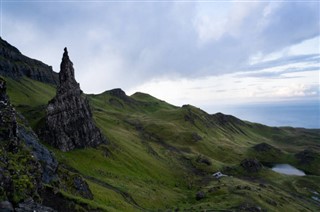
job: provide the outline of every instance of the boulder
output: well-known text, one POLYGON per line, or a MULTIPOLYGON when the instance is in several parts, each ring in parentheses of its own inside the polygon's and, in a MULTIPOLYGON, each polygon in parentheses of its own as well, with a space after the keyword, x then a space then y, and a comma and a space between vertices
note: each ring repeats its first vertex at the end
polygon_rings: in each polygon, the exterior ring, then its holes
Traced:
POLYGON ((15 208, 15 211, 18 212, 55 212, 57 211, 49 207, 41 205, 41 204, 34 202, 32 198, 30 198, 25 201, 21 203, 18 204, 18 207, 15 208))
POLYGON ((82 197, 89 199, 93 199, 93 195, 90 189, 89 190, 89 186, 86 181, 81 178, 83 177, 77 176, 73 178, 74 187, 82 197))
POLYGON ((298 160, 299 164, 309 164, 313 162, 317 157, 317 153, 311 150, 305 149, 307 150, 304 150, 295 154, 295 158, 298 160))
POLYGON ((200 200, 205 198, 205 196, 206 196, 204 191, 198 191, 196 194, 196 200, 200 200))
POLYGON ((7 201, 4 201, 0 202, 0 212, 13 212, 14 210, 12 205, 11 202, 7 201))
POLYGON ((278 153, 282 152, 278 149, 274 147, 273 146, 266 143, 261 143, 259 144, 258 144, 254 146, 253 145, 253 149, 257 151, 258 152, 267 152, 272 150, 276 152, 280 152, 278 153))
POLYGON ((245 159, 241 162, 241 166, 248 172, 257 172, 261 170, 262 168, 262 164, 256 159, 245 159))

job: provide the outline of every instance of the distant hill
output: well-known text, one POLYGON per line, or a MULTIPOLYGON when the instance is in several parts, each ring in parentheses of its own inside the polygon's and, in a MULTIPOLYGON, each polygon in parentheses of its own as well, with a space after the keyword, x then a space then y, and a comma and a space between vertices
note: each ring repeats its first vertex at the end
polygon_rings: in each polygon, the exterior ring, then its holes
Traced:
MULTIPOLYGON (((66 153, 52 147, 44 140, 40 142, 53 152, 59 162, 58 179, 45 185, 45 193, 39 193, 39 197, 45 205, 61 211, 197 211, 318 211, 320 207, 320 171, 320 130, 270 127, 241 120, 236 117, 220 113, 210 114, 192 105, 177 107, 144 93, 139 92, 129 96, 122 89, 118 88, 96 95, 85 95, 89 102, 95 123, 109 143, 93 148, 75 149, 66 153), (276 173, 270 168, 275 164, 289 164, 305 172, 306 176, 293 176, 276 173), (217 172, 227 175, 217 180, 212 174, 217 172)), ((55 95, 57 85, 40 78, 21 74, 18 78, 6 69, 0 73, 7 82, 7 92, 18 113, 18 124, 28 125, 30 131, 38 132, 44 124, 47 104, 55 95)), ((48 70, 44 76, 57 76, 53 71, 48 70)))

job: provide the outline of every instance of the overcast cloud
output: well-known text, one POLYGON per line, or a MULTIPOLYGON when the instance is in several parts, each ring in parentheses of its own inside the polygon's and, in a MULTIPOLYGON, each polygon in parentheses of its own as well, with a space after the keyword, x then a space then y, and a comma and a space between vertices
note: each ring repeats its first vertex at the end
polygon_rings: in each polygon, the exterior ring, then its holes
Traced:
MULTIPOLYGON (((2 23, 1 36, 19 49, 25 54, 53 66, 55 71, 59 71, 63 48, 67 46, 76 70, 76 77, 85 93, 98 93, 118 86, 131 93, 138 90, 172 101, 166 96, 156 94, 164 82, 175 82, 172 99, 182 99, 176 105, 188 100, 196 104, 217 100, 229 94, 238 94, 237 98, 264 97, 257 86, 249 86, 253 75, 273 78, 291 72, 299 73, 300 81, 259 81, 261 89, 267 91, 268 98, 290 96, 295 97, 314 96, 320 94, 316 85, 319 80, 319 2, 294 2, 276 1, 228 2, 222 1, 202 2, 141 2, 75 1, 2 1, 2 23), (204 86, 221 85, 215 80, 233 79, 229 82, 216 89, 218 95, 212 95, 213 90, 208 89, 204 86), (236 73, 241 72, 242 78, 247 71, 253 72, 244 82, 249 84, 235 83, 236 73), (197 97, 198 93, 186 92, 192 87, 200 87, 202 92, 208 93, 206 97, 201 95, 201 100, 197 97), (244 96, 240 89, 246 89, 250 94, 244 96), (237 93, 231 90, 239 87, 237 93), (280 70, 279 74, 269 74, 280 70), (204 79, 208 85, 202 85, 204 79), (298 83, 297 87, 292 85, 298 83)), ((162 91, 170 92, 167 88, 162 91)))

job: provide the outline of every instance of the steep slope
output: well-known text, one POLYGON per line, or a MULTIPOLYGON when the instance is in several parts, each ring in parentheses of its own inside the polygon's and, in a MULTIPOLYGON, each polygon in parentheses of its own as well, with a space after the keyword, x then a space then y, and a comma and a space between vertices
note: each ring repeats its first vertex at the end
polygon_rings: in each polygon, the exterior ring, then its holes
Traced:
MULTIPOLYGON (((58 158, 71 172, 81 174, 88 182, 94 198, 89 204, 102 209, 127 211, 144 209, 151 210, 170 208, 175 209, 199 210, 206 209, 216 210, 221 209, 242 209, 259 207, 271 210, 289 211, 297 208, 303 210, 314 210, 318 207, 316 202, 310 198, 313 191, 319 192, 319 165, 317 157, 319 153, 319 130, 312 130, 288 128, 274 128, 242 121, 234 117, 221 114, 210 115, 195 107, 188 105, 181 107, 176 107, 155 98, 147 94, 138 93, 128 97, 120 88, 97 95, 87 95, 96 124, 110 140, 110 145, 100 145, 97 149, 90 148, 64 153, 52 148, 58 158), (247 158, 257 158, 265 163, 288 163, 296 166, 313 175, 302 177, 280 175, 273 172, 265 166, 259 173, 248 173, 240 167, 241 161, 247 158), (300 153, 307 149, 313 149, 316 155, 311 155, 314 159, 307 165, 301 165, 301 157, 308 154, 300 153), (219 182, 209 176, 219 170, 231 174, 234 178, 222 178, 219 182), (266 143, 274 148, 266 151, 267 156, 259 157, 261 153, 260 143, 266 143), (206 197, 197 201, 195 194, 204 190, 206 197), (279 157, 272 157, 277 148, 280 152, 279 157)), ((18 105, 22 104, 19 99, 15 99, 18 105)), ((34 122, 32 116, 29 122, 34 122)), ((31 99, 34 94, 30 93, 31 99)))
MULTIPOLYGON (((129 97, 119 88, 96 95, 87 95, 95 122, 109 141, 109 145, 100 145, 95 148, 78 149, 66 152, 50 147, 65 170, 75 176, 82 176, 87 181, 93 196, 93 200, 72 196, 73 191, 59 188, 60 193, 78 203, 85 204, 84 210, 97 209, 109 211, 174 210, 200 211, 204 210, 259 211, 265 209, 271 211, 319 211, 318 193, 320 193, 319 153, 320 130, 285 128, 273 128, 240 120, 235 117, 219 113, 211 115, 191 105, 176 107, 147 94, 137 93, 129 97), (305 171, 307 175, 303 177, 284 175, 273 172, 268 166, 276 163, 288 163, 305 171), (231 176, 225 177, 218 180, 210 175, 218 171, 231 176), (245 163, 260 165, 256 172, 252 172, 246 167, 245 163)), ((43 126, 45 104, 54 96, 55 87, 27 78, 18 81, 7 77, 10 96, 18 111, 22 112, 35 129, 43 126), (40 94, 44 99, 37 98, 40 94), (29 98, 36 101, 28 101, 29 98), (37 91, 33 89, 36 85, 37 91)), ((66 181, 63 185, 74 184, 66 181)))
POLYGON ((25 76, 38 81, 54 85, 58 85, 58 74, 53 71, 51 67, 37 60, 29 58, 21 54, 19 50, 8 43, 1 38, 0 39, 0 75, 7 77, 10 77, 15 79, 19 79, 24 76, 25 76))
MULTIPOLYGON (((18 130, 18 124, 16 120, 16 115, 15 111, 12 107, 6 93, 6 82, 0 77, 0 112, 1 116, 0 121, 0 178, 1 182, 0 187, 0 209, 6 211, 11 211, 15 205, 17 211, 20 210, 24 211, 24 207, 31 204, 33 209, 38 210, 41 208, 48 211, 53 211, 53 210, 37 204, 33 202, 25 205, 16 205, 27 198, 39 199, 39 195, 42 188, 42 179, 50 181, 52 174, 48 172, 49 164, 37 155, 35 155, 24 145, 23 140, 18 137, 22 134, 18 130), (39 164, 43 161, 43 165, 39 164)), ((53 173, 55 168, 52 162, 51 166, 53 173)), ((38 150, 42 148, 41 146, 36 146, 38 150)), ((48 158, 50 154, 46 152, 47 156, 48 158)))

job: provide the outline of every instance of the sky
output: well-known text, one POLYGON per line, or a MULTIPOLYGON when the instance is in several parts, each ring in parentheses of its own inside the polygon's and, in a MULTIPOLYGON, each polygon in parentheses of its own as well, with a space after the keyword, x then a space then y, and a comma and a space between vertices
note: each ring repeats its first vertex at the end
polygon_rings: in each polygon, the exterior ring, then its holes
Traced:
POLYGON ((98 93, 115 88, 121 88, 129 95, 138 91, 147 93, 175 105, 191 104, 203 108, 212 113, 227 105, 277 104, 287 102, 297 104, 311 101, 319 103, 320 39, 320 1, 209 1, 146 1, 142 0, 136 1, 91 1, 1 0, 1 9, 0 32, 2 38, 16 47, 25 55, 40 60, 52 67, 58 73, 64 47, 68 47, 69 55, 74 65, 76 78, 85 93, 98 93))

